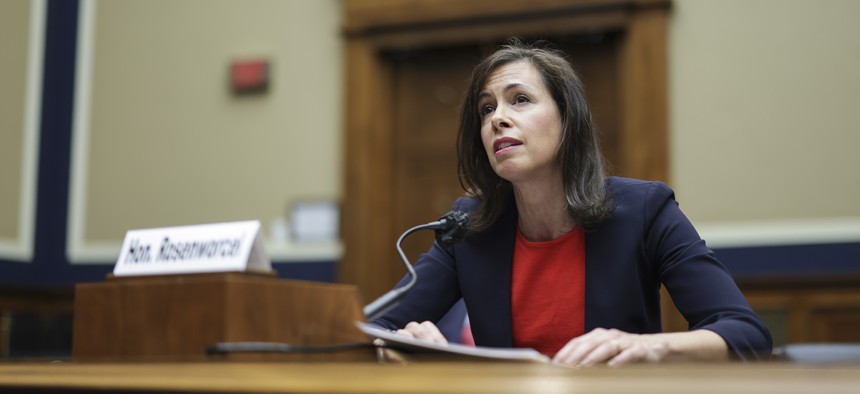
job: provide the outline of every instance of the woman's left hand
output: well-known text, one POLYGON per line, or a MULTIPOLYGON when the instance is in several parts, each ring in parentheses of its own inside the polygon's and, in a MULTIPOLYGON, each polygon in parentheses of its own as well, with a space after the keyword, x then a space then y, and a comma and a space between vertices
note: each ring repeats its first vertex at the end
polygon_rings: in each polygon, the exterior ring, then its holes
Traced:
POLYGON ((661 339, 659 335, 646 335, 632 334, 615 329, 609 329, 597 328, 588 333, 571 340, 554 356, 553 361, 555 363, 579 366, 592 366, 596 364, 606 362, 610 366, 618 366, 640 361, 655 362, 663 360, 669 353, 669 346, 667 342, 661 339))

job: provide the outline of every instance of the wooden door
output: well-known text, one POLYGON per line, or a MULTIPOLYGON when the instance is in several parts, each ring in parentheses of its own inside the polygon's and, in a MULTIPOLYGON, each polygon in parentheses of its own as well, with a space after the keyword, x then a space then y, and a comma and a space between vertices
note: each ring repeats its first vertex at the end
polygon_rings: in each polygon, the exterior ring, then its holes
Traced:
MULTIPOLYGON (((466 89, 469 75, 480 54, 475 46, 448 48, 433 48, 397 52, 388 54, 393 65, 395 102, 393 106, 394 128, 394 149, 393 219, 395 232, 402 232, 414 226, 436 220, 450 210, 454 199, 464 194, 457 177, 456 139, 462 96, 466 89)), ((410 236, 404 243, 404 251, 412 262, 432 245, 435 234, 431 231, 422 231, 410 236)), ((395 271, 402 276, 406 269, 395 271)))

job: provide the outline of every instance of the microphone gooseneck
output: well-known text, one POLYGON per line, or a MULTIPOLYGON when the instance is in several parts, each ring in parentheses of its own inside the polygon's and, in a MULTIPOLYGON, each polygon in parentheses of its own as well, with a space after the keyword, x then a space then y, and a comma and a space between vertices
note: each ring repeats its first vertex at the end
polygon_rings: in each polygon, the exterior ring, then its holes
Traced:
POLYGON ((402 242, 407 236, 416 231, 426 229, 436 229, 436 240, 444 247, 449 247, 463 239, 466 233, 469 219, 467 213, 456 211, 451 211, 437 221, 432 222, 410 228, 401 235, 396 243, 396 248, 409 273, 411 278, 409 282, 401 287, 393 289, 364 307, 363 312, 369 322, 376 319, 395 306, 403 295, 411 289, 417 281, 417 274, 403 251, 401 246, 402 242))

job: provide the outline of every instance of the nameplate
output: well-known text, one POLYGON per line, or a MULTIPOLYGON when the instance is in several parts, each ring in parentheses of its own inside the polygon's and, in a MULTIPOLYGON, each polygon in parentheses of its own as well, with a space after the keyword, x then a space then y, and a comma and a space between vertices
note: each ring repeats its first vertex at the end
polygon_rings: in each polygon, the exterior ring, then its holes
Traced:
POLYGON ((113 272, 114 276, 130 276, 199 273, 226 272, 271 272, 271 262, 266 254, 260 233, 260 221, 244 221, 238 222, 133 230, 127 231, 121 251, 113 272))

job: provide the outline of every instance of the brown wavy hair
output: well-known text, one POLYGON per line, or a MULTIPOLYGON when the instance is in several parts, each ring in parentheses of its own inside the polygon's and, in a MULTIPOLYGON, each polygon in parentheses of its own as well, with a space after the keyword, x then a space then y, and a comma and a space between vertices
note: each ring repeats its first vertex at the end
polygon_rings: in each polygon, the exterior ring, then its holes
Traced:
POLYGON ((562 180, 567 202, 567 212, 576 224, 587 230, 610 215, 612 209, 605 185, 604 161, 599 149, 599 144, 586 97, 584 86, 563 53, 546 47, 544 43, 526 44, 517 39, 511 39, 474 68, 462 108, 457 143, 459 182, 465 190, 479 199, 479 206, 472 214, 470 230, 475 231, 485 229, 494 223, 505 210, 510 209, 513 198, 512 184, 495 173, 490 164, 481 139, 481 118, 478 106, 478 99, 490 74, 500 67, 515 62, 528 62, 534 66, 554 100, 562 121, 561 138, 555 160, 562 172, 562 180))

